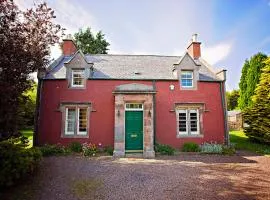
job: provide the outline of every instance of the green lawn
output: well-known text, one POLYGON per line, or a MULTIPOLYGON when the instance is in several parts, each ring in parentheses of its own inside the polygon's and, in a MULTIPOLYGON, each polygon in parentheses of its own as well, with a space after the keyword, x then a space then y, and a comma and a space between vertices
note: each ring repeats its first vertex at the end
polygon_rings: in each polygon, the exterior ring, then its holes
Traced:
POLYGON ((22 134, 26 137, 28 138, 29 142, 29 144, 28 148, 32 147, 33 145, 33 130, 21 130, 22 134))
POLYGON ((230 141, 235 144, 236 149, 246 150, 254 152, 265 155, 270 155, 270 145, 268 145, 257 143, 251 142, 248 138, 244 133, 243 131, 231 131, 230 134, 230 141))

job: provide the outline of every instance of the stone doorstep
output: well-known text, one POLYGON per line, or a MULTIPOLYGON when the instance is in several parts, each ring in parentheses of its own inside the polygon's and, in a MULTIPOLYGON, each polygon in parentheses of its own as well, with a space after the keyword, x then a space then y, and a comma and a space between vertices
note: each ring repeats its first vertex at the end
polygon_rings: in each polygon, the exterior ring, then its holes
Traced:
POLYGON ((126 153, 125 156, 127 158, 143 158, 143 153, 126 153))

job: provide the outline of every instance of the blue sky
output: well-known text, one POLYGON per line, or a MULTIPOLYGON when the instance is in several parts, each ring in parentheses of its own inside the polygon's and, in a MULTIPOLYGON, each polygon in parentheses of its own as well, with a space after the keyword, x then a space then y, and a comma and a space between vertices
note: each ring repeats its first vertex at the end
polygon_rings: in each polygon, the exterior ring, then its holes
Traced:
MULTIPOLYGON (((178 0, 120 0, 110 1, 101 0, 97 1, 93 0, 80 0, 76 1, 62 0, 47 0, 48 4, 56 11, 56 21, 66 28, 68 33, 74 33, 80 28, 90 26, 94 32, 101 30, 105 33, 107 39, 111 44, 109 53, 116 54, 142 54, 175 55, 182 56, 193 33, 198 33, 198 40, 202 42, 202 57, 204 58, 217 69, 225 67, 228 71, 227 89, 231 90, 238 87, 239 78, 241 74, 241 69, 245 59, 260 51, 270 55, 270 0, 188 0, 184 1, 178 0)), ((33 5, 33 2, 42 2, 39 0, 14 0, 18 5, 24 9, 33 5)), ((55 58, 59 53, 58 48, 52 48, 52 54, 55 58)))

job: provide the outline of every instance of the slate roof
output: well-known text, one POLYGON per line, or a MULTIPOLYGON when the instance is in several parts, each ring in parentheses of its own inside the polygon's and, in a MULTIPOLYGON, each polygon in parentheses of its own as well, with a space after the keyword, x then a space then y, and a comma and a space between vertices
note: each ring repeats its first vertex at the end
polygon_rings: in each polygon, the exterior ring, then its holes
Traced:
MULTIPOLYGON (((173 76, 173 64, 178 63, 182 56, 170 56, 148 55, 121 55, 99 54, 94 55, 85 55, 86 62, 93 63, 93 73, 91 79, 130 79, 135 80, 146 79, 159 80, 161 79, 176 80, 176 77, 173 76)), ((64 63, 69 61, 73 56, 62 56, 49 67, 48 70, 49 71, 45 79, 65 79, 66 75, 66 69, 64 63)), ((205 61, 201 59, 198 64, 201 64, 199 72, 199 80, 204 81, 219 81, 218 77, 215 74, 209 67, 205 61)))

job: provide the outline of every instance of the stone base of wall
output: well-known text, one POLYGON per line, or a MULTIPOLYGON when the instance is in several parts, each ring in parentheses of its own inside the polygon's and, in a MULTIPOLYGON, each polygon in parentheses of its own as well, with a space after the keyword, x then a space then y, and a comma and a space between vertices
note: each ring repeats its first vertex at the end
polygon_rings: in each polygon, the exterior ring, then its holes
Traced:
POLYGON ((155 156, 155 151, 144 151, 143 153, 143 157, 146 158, 154 158, 155 156))

